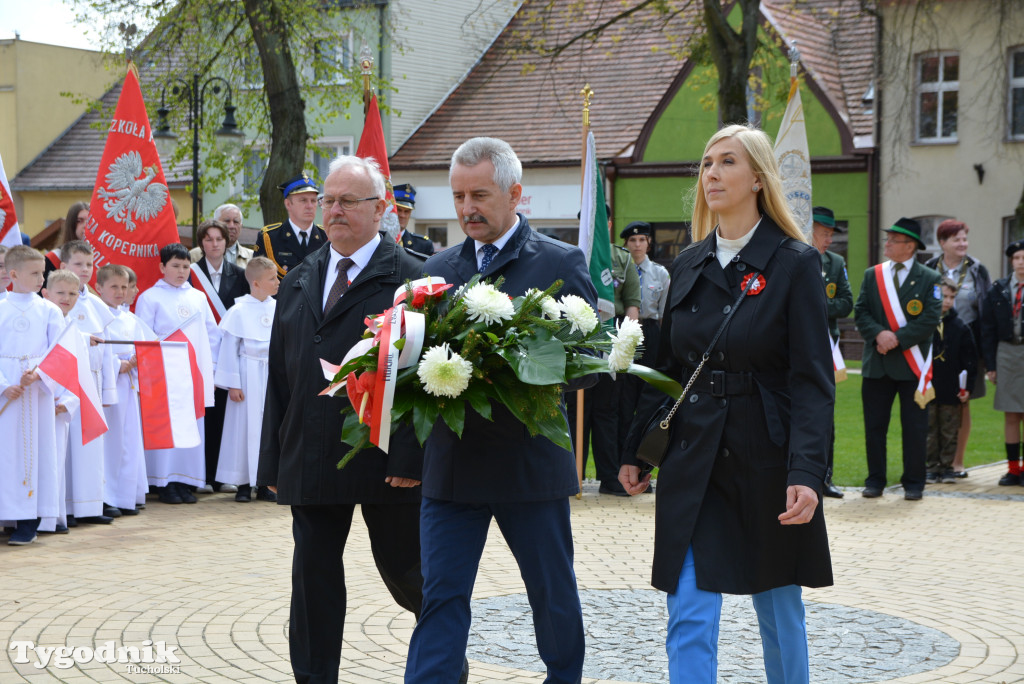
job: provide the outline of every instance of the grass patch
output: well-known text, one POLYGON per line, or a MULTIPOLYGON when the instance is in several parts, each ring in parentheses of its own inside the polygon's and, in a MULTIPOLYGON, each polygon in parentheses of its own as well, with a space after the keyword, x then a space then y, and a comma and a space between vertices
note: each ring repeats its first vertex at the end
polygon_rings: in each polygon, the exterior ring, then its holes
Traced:
MULTIPOLYGON (((836 425, 836 438, 833 481, 838 485, 853 486, 862 486, 867 475, 864 426, 861 393, 861 375, 849 374, 847 380, 837 384, 835 421, 836 425)), ((965 456, 965 468, 1005 460, 1003 443, 1003 413, 993 410, 995 386, 988 382, 985 397, 971 402, 972 427, 965 456)), ((889 485, 898 483, 902 470, 902 431, 899 418, 899 402, 897 398, 894 402, 887 438, 887 480, 889 485)))

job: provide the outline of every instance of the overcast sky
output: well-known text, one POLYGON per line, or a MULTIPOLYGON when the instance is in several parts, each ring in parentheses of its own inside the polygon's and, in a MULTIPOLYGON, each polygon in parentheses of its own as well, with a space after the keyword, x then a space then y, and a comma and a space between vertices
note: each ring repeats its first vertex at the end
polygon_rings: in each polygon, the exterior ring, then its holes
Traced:
POLYGON ((21 39, 28 41, 88 49, 97 49, 97 45, 88 36, 85 28, 77 25, 72 9, 59 0, 0 0, 0 39, 9 39, 15 37, 15 31, 19 32, 21 39))

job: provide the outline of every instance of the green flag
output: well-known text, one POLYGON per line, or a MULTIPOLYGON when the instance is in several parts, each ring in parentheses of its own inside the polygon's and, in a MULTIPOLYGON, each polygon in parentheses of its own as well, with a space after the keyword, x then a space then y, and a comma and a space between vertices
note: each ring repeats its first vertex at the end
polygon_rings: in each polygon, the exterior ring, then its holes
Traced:
POLYGON ((588 134, 580 218, 579 246, 583 250, 598 297, 598 314, 603 321, 615 316, 613 279, 611 269, 611 249, 603 179, 596 157, 596 146, 594 137, 592 132, 588 134))

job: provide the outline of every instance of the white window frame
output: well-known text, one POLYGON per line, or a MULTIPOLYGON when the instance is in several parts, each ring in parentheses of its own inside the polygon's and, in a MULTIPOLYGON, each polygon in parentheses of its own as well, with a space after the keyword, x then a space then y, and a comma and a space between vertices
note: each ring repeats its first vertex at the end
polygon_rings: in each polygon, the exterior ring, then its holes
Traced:
POLYGON ((310 50, 315 51, 322 45, 333 45, 334 60, 340 67, 339 71, 334 74, 332 78, 326 79, 317 78, 312 64, 313 60, 311 55, 308 66, 304 69, 310 84, 318 86, 345 85, 350 81, 343 71, 351 68, 354 63, 353 44, 353 36, 351 32, 347 32, 339 36, 327 36, 312 43, 310 50))
POLYGON ((1020 91, 1024 94, 1024 73, 1014 78, 1013 69, 1014 59, 1015 55, 1024 55, 1024 44, 1010 49, 1008 53, 1007 68, 1007 140, 1014 141, 1024 141, 1024 112, 1021 113, 1022 126, 1020 132, 1014 133, 1013 129, 1013 99, 1014 91, 1020 91))
POLYGON ((958 60, 958 75, 960 68, 959 59, 960 55, 958 51, 949 50, 945 51, 933 51, 917 55, 914 62, 915 68, 914 131, 913 140, 918 143, 958 143, 959 111, 957 115, 957 130, 950 136, 942 136, 943 108, 943 93, 957 91, 957 106, 959 110, 959 80, 953 81, 943 81, 945 66, 945 57, 956 56, 958 60), (924 93, 936 93, 937 106, 936 113, 936 136, 930 137, 921 136, 921 98, 924 93), (923 83, 920 78, 924 60, 929 58, 938 58, 939 72, 937 82, 923 83))
POLYGON ((317 168, 316 175, 317 173, 316 181, 321 187, 325 179, 327 166, 322 169, 316 163, 316 156, 319 152, 313 147, 321 147, 332 148, 333 152, 326 161, 328 165, 338 154, 355 155, 355 144, 353 136, 327 136, 310 143, 307 147, 307 160, 317 168))

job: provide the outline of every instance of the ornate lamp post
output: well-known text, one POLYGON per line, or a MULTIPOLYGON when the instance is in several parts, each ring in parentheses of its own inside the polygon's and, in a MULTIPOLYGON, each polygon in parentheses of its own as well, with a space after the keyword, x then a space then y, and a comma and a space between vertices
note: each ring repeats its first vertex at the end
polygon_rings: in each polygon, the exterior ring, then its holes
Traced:
MULTIPOLYGON (((225 115, 221 128, 216 132, 216 136, 240 137, 244 135, 238 128, 235 118, 236 107, 232 105, 232 93, 230 85, 225 79, 218 76, 211 77, 200 85, 200 75, 194 74, 190 83, 178 77, 171 90, 171 96, 188 104, 188 125, 193 135, 192 156, 192 240, 195 247, 197 240, 198 217, 200 212, 199 133, 203 126, 204 101, 207 94, 220 95, 222 88, 226 90, 224 110, 225 115)), ((157 110, 158 122, 154 138, 174 139, 168 121, 169 110, 166 105, 166 85, 161 94, 161 107, 157 110)))

